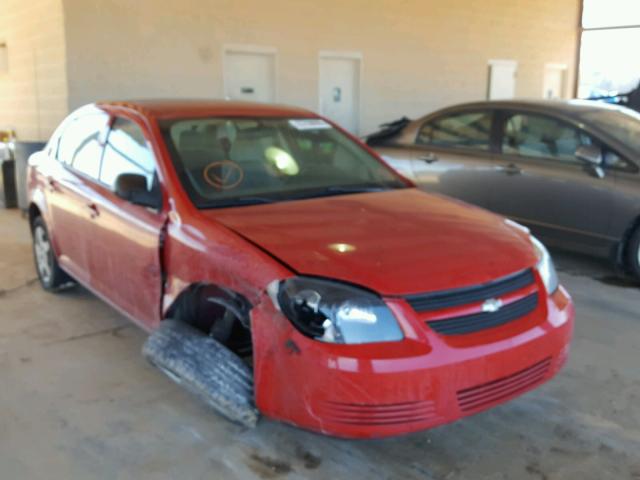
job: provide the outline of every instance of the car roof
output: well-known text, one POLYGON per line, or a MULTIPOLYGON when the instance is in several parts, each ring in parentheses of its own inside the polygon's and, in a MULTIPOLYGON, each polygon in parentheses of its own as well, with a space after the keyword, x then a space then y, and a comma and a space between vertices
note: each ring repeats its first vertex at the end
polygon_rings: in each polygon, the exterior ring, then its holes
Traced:
POLYGON ((450 107, 440 111, 451 110, 457 110, 481 108, 522 109, 541 110, 572 116, 580 116, 587 112, 613 110, 621 110, 623 107, 616 105, 608 104, 604 102, 589 100, 548 100, 527 99, 523 100, 501 100, 477 102, 461 104, 450 107))
POLYGON ((194 117, 219 116, 262 117, 294 117, 303 118, 318 117, 315 113, 301 108, 252 102, 245 102, 207 99, 146 99, 144 100, 112 101, 105 101, 97 102, 96 106, 104 108, 123 108, 136 111, 146 116, 160 119, 194 117))

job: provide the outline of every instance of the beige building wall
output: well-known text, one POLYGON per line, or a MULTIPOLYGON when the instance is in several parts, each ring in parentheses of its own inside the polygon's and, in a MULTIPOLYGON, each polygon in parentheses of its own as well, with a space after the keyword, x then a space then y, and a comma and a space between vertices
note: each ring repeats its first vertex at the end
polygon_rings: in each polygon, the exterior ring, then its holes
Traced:
POLYGON ((31 141, 47 138, 68 112, 66 65, 66 56, 64 40, 64 26, 62 0, 0 0, 0 43, 6 43, 8 55, 8 72, 0 72, 0 129, 12 128, 16 130, 19 139, 31 141))
POLYGON ((7 8, 0 21, 0 38, 7 37, 11 52, 11 75, 0 79, 0 124, 13 123, 22 137, 46 137, 65 111, 98 99, 165 97, 198 97, 219 98, 223 96, 222 54, 225 45, 250 45, 277 49, 277 102, 318 110, 319 51, 346 51, 362 53, 361 133, 371 132, 380 123, 405 115, 415 117, 449 104, 486 98, 488 83, 488 62, 492 59, 516 60, 519 65, 516 96, 541 98, 545 63, 568 65, 567 94, 571 93, 575 68, 580 0, 323 0, 182 0, 178 2, 163 0, 0 0, 7 8), (66 73, 60 65, 66 60, 66 73))
MULTIPOLYGON (((316 110, 318 106, 318 53, 323 50, 359 52, 363 55, 361 106, 361 134, 373 130, 379 123, 405 115, 418 116, 451 103, 487 98, 489 59, 510 59, 519 62, 517 96, 542 98, 544 65, 548 63, 567 64, 571 78, 575 69, 578 28, 579 0, 324 0, 182 0, 178 2, 151 0, 63 0, 65 5, 67 44, 69 48, 69 98, 72 108, 99 98, 166 96, 177 97, 223 97, 222 51, 225 44, 242 44, 277 48, 277 101, 316 110)), ((567 78, 568 94, 574 80, 567 78)))

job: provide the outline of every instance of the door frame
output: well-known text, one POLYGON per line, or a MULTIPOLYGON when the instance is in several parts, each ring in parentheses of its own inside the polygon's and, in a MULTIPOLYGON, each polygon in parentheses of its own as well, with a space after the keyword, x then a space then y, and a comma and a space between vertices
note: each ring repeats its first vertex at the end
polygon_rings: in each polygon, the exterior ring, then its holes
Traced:
POLYGON ((516 79, 514 83, 514 96, 509 100, 517 98, 517 77, 519 70, 520 66, 518 60, 506 59, 489 59, 488 62, 488 73, 487 84, 486 97, 488 101, 492 101, 491 94, 492 83, 493 75, 493 67, 514 67, 516 79))
POLYGON ((228 79, 227 75, 228 69, 227 54, 234 53, 260 55, 271 57, 273 61, 273 95, 274 93, 273 103, 277 103, 279 98, 278 84, 277 80, 278 76, 278 51, 277 47, 246 44, 224 44, 222 47, 222 54, 221 58, 222 66, 222 87, 221 98, 226 99, 226 90, 228 83, 228 79))
POLYGON ((364 56, 362 52, 356 51, 345 51, 321 50, 318 54, 318 76, 317 83, 318 113, 322 115, 322 100, 321 96, 320 83, 322 68, 322 60, 329 59, 353 60, 358 61, 358 66, 357 70, 359 79, 357 83, 358 91, 355 97, 357 101, 356 124, 356 128, 354 134, 359 133, 362 122, 362 110, 363 72, 364 56))
POLYGON ((567 64, 559 63, 545 63, 543 71, 542 85, 542 90, 543 99, 546 99, 546 95, 545 84, 546 76, 549 71, 558 71, 562 73, 562 82, 560 94, 560 99, 566 99, 567 97, 568 73, 569 69, 567 64))

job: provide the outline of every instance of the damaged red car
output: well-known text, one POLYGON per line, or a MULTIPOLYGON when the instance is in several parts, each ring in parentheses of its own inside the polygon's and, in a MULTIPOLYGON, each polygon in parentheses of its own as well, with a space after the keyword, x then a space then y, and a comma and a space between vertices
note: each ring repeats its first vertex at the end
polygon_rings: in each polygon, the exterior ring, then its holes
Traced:
POLYGON ((77 281, 151 333, 142 351, 154 365, 233 421, 254 426, 260 414, 324 434, 356 438, 383 437, 431 428, 490 408, 516 397, 553 378, 567 360, 574 316, 572 301, 558 280, 550 254, 525 228, 481 209, 420 191, 386 166, 373 151, 329 121, 303 109, 205 100, 94 103, 73 113, 58 128, 44 150, 31 156, 28 178, 35 264, 44 289, 61 292, 67 284, 77 281))

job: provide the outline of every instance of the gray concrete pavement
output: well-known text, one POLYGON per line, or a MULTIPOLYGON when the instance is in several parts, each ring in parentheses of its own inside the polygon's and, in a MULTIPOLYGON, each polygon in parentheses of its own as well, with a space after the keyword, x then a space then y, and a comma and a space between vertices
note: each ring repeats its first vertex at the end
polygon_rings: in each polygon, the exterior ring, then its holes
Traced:
POLYGON ((531 479, 535 480, 570 479, 640 479, 640 286, 615 280, 605 263, 565 254, 556 254, 563 282, 574 296, 578 312, 576 336, 569 364, 557 379, 520 399, 486 413, 441 428, 396 439, 358 442, 327 438, 264 419, 256 430, 248 431, 225 422, 148 366, 139 355, 145 334, 80 287, 56 296, 43 292, 34 280, 27 225, 16 212, 0 211, 0 479, 7 479, 272 479, 531 479))

